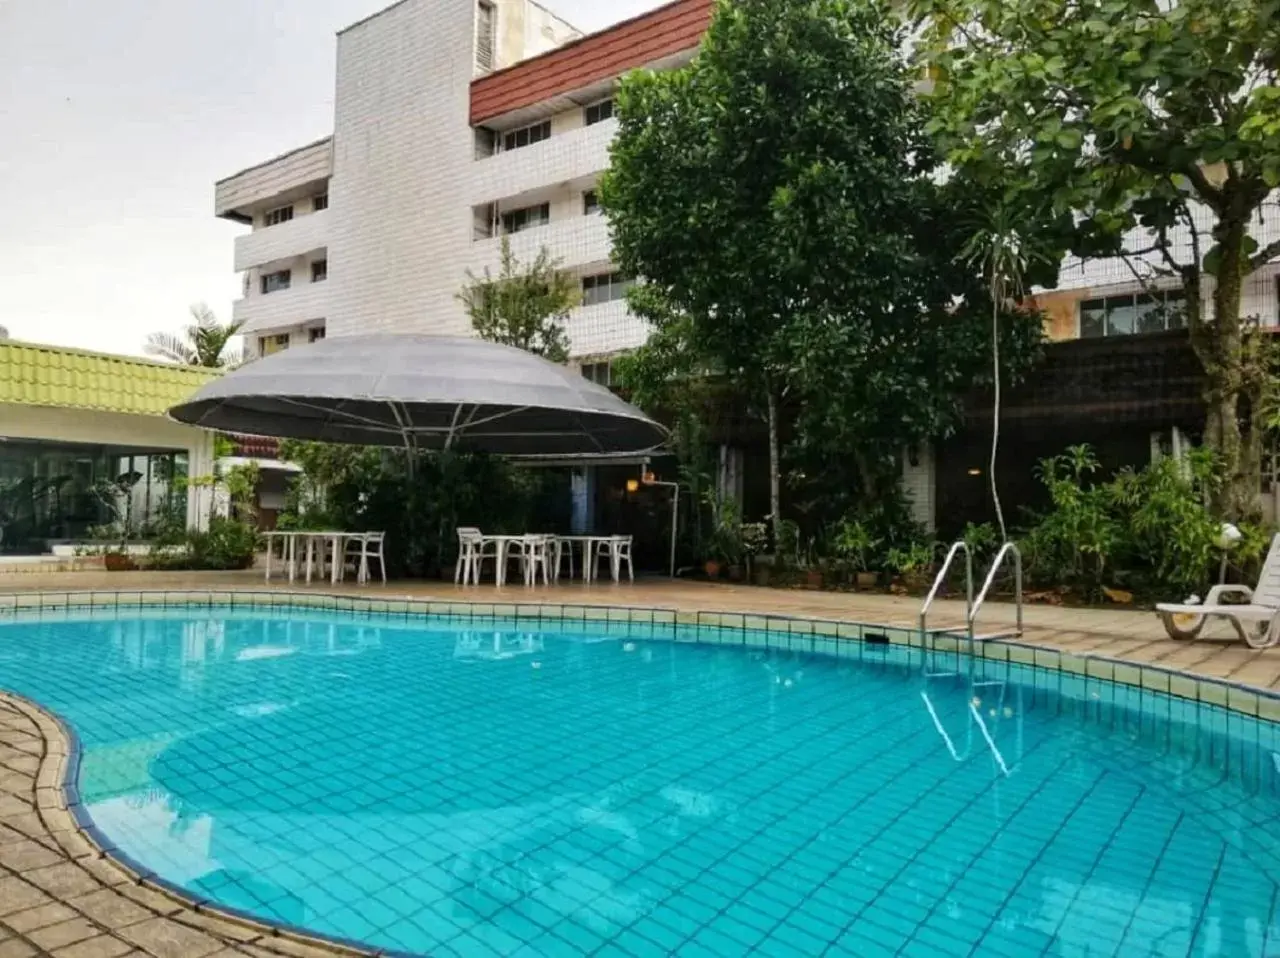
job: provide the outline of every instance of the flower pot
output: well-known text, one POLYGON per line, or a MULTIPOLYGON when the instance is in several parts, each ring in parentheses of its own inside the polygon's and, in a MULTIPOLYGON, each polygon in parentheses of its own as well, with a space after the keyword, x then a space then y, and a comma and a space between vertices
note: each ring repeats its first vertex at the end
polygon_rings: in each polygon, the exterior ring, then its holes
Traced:
POLYGON ((814 590, 821 590, 824 585, 824 574, 822 569, 808 569, 806 576, 806 583, 808 588, 814 590))
POLYGON ((856 573, 856 584, 857 588, 865 590, 874 589, 878 584, 878 574, 874 572, 865 571, 856 573))
POLYGON ((711 579, 715 579, 719 577, 720 573, 720 562, 713 560, 707 560, 704 565, 704 570, 707 577, 711 579))
POLYGON ((754 581, 757 586, 766 587, 770 586, 772 572, 771 567, 762 565, 756 568, 754 574, 754 581))
POLYGON ((124 553, 106 553, 104 556, 104 564, 107 571, 129 571, 136 570, 138 567, 132 557, 124 553))
POLYGON ((727 566, 728 579, 737 582, 743 580, 743 570, 741 566, 736 564, 731 564, 727 566))

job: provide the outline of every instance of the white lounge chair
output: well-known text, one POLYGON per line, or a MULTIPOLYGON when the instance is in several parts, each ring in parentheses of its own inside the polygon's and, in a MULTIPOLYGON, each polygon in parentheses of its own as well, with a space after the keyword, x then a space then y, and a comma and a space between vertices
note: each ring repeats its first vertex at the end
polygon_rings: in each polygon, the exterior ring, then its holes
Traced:
POLYGON ((1241 640, 1253 648, 1268 648, 1280 640, 1280 534, 1272 540, 1255 589, 1242 585, 1219 585, 1212 587, 1204 601, 1200 602, 1193 598, 1182 604, 1158 604, 1156 609, 1170 637, 1176 639, 1193 639, 1198 636, 1210 617, 1226 618, 1235 629, 1241 640), (1238 604, 1225 604, 1221 601, 1224 596, 1241 596, 1244 601, 1238 604))

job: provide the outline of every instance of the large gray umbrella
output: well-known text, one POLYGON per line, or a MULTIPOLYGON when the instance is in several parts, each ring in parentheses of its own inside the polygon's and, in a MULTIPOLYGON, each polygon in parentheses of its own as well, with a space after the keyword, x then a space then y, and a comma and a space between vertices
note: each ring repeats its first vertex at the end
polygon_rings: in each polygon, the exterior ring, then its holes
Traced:
POLYGON ((647 452, 665 441, 666 429, 614 394, 571 371, 522 350, 470 338, 379 334, 336 337, 251 362, 205 385, 187 401, 168 410, 172 419, 210 429, 255 435, 369 445, 402 445, 410 449, 438 450, 458 447, 513 457, 584 456, 647 452))

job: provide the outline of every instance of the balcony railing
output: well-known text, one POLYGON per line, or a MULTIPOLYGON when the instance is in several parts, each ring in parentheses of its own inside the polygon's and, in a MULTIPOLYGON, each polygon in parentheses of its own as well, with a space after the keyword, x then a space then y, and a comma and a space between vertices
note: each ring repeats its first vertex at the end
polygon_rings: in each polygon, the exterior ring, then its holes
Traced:
POLYGON ((234 321, 245 323, 240 332, 247 335, 274 329, 286 328, 326 318, 328 301, 329 282, 309 283, 304 280, 288 289, 265 294, 256 293, 236 301, 233 305, 232 316, 234 321))
POLYGON ((618 130, 618 120, 612 119, 554 136, 539 143, 476 160, 472 180, 471 204, 475 206, 510 198, 555 184, 592 175, 607 169, 609 162, 608 149, 618 130))
MULTIPOLYGON (((523 264, 531 262, 544 247, 567 268, 598 264, 603 265, 609 263, 611 252, 608 223, 603 215, 597 214, 573 216, 543 226, 524 230, 507 236, 516 259, 523 264)), ((477 241, 473 244, 472 271, 481 276, 486 267, 496 274, 500 267, 502 236, 477 241)))
POLYGON ((570 313, 565 325, 570 342, 570 357, 596 356, 638 347, 647 340, 651 328, 646 322, 631 314, 622 299, 596 305, 579 307, 570 313))
POLYGON ((284 223, 263 228, 235 238, 234 267, 235 271, 242 271, 266 264, 301 256, 324 249, 328 246, 330 225, 330 210, 322 210, 317 212, 302 214, 284 223))

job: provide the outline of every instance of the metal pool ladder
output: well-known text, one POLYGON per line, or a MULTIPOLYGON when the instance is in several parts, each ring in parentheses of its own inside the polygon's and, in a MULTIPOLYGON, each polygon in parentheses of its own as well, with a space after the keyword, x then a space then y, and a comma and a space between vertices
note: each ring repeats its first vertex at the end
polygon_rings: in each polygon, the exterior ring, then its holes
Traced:
MULTIPOLYGON (((960 553, 964 554, 966 581, 965 627, 962 635, 972 644, 975 640, 984 641, 989 639, 1010 637, 1009 633, 997 633, 975 637, 975 622, 994 583, 998 571, 1011 557, 1014 565, 1016 630, 1011 637, 1020 637, 1023 633, 1023 577, 1021 552, 1013 541, 1006 541, 998 552, 988 571, 978 596, 974 596, 973 557, 968 544, 962 539, 952 544, 923 604, 919 616, 921 647, 928 649, 930 634, 927 623, 929 611, 956 558, 960 553)), ((938 631, 954 635, 958 630, 944 629, 938 631)))
MULTIPOLYGON (((966 760, 971 752, 975 725, 1001 772, 1007 777, 1011 772, 980 709, 980 699, 975 693, 982 689, 998 688, 997 716, 1004 713, 1006 683, 1001 680, 975 680, 973 673, 976 663, 970 655, 965 745, 963 750, 957 748, 954 740, 947 731, 929 695, 928 686, 929 679, 961 677, 959 671, 929 671, 929 654, 932 634, 927 625, 928 613, 956 557, 961 553, 965 555, 966 577, 966 602, 964 631, 960 636, 967 639, 972 653, 974 642, 1007 637, 1007 633, 975 636, 975 622, 1000 569, 1011 556, 1014 564, 1016 625, 1015 638, 1023 634, 1023 585, 1021 553, 1011 540, 1003 545, 992 562, 979 593, 974 597, 972 552, 965 541, 959 540, 952 544, 920 611, 920 638, 925 686, 920 694, 931 719, 952 758, 959 763, 966 760)), ((944 634, 957 635, 957 629, 936 630, 944 634)))

